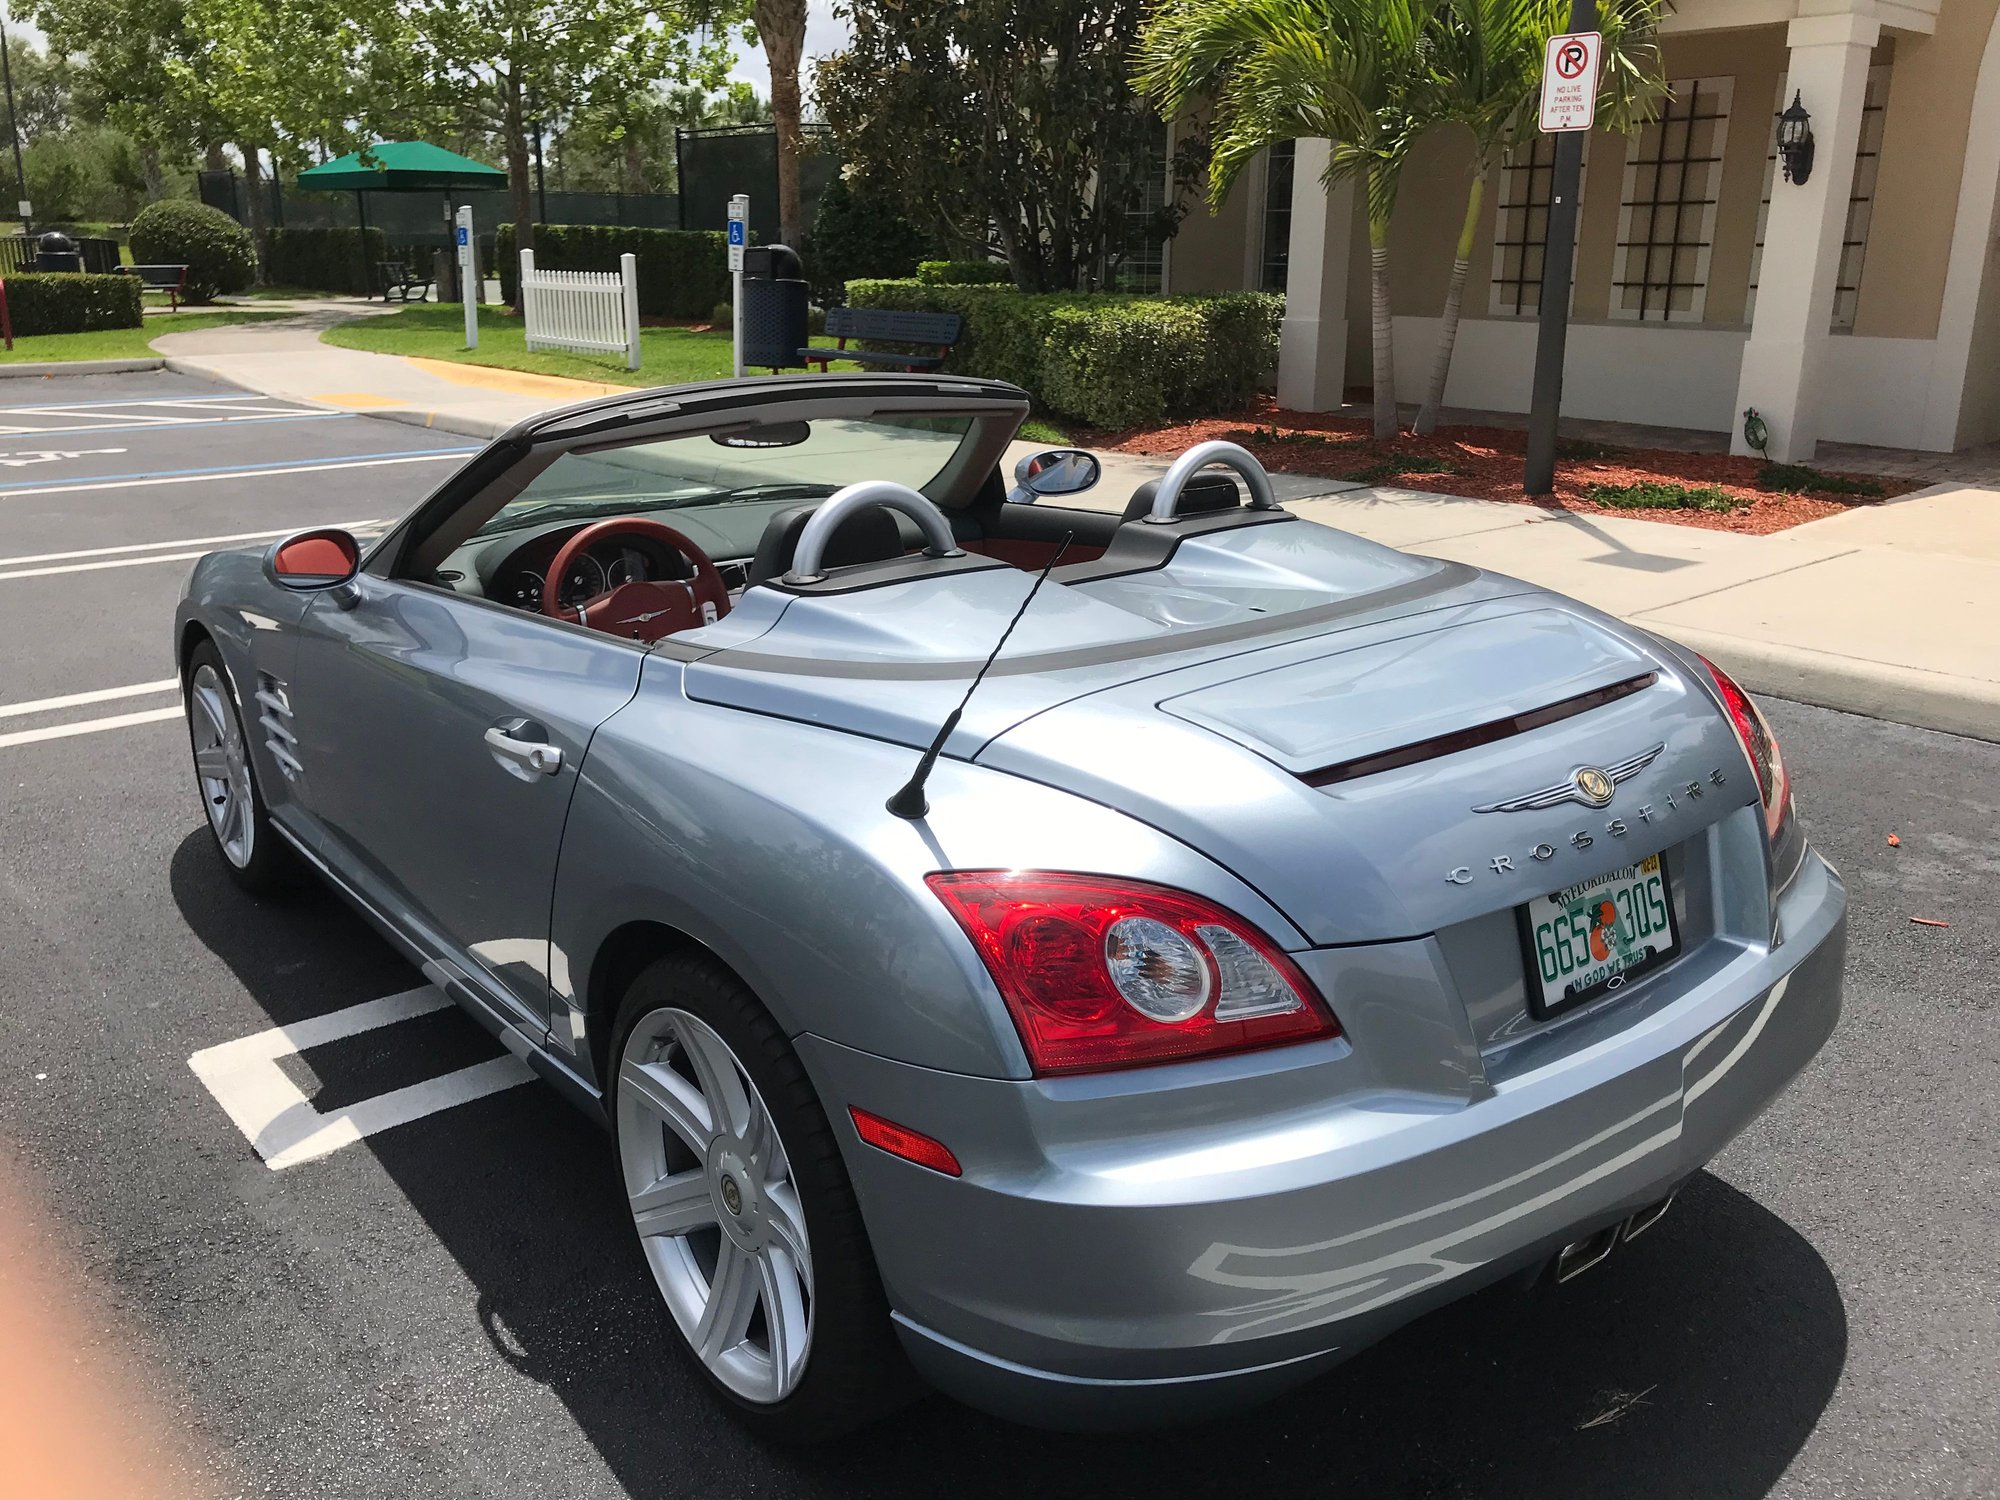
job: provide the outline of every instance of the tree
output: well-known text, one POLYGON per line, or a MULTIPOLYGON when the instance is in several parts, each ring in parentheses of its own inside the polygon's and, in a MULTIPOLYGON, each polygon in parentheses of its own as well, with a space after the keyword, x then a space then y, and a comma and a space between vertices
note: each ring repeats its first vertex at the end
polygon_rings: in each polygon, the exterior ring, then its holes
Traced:
POLYGON ((529 129, 532 108, 552 117, 580 113, 596 103, 645 92, 662 78, 718 85, 728 68, 727 43, 716 33, 697 39, 696 28, 720 19, 712 10, 686 11, 635 0, 421 0, 403 8, 435 100, 500 141, 509 178, 510 206, 517 246, 533 248, 529 129))
MULTIPOLYGON (((1132 244, 1132 215, 1143 210, 1158 162, 1159 120, 1130 87, 1128 64, 1145 0, 848 0, 853 37, 848 49, 817 64, 816 95, 856 183, 898 204, 909 220, 955 247, 998 246, 1019 286, 1031 292, 1106 285, 1132 244)), ((1178 154, 1173 188, 1151 229, 1165 236, 1177 227, 1198 169, 1195 152, 1178 154)))
POLYGON ((800 66, 807 25, 806 0, 753 0, 753 19, 757 38, 766 55, 771 77, 771 106, 776 142, 780 241, 786 245, 800 246, 804 229, 800 186, 801 118, 800 66))
POLYGON ((1209 200, 1219 206, 1239 172, 1269 146, 1299 138, 1327 138, 1332 144, 1324 187, 1355 176, 1365 180, 1370 247, 1375 437, 1392 439, 1397 432, 1388 235, 1403 167, 1419 130, 1411 111, 1437 0, 1167 0, 1149 19, 1140 42, 1135 81, 1171 116, 1186 115, 1212 101, 1214 114, 1209 200))
MULTIPOLYGON (((1419 88, 1414 112, 1420 125, 1456 124, 1468 129, 1475 144, 1471 175, 1427 393, 1413 428, 1421 436, 1434 432, 1442 405, 1462 310, 1463 293, 1483 202, 1484 185, 1494 163, 1534 133, 1546 39, 1567 26, 1569 0, 1447 0, 1435 19, 1426 75, 1419 88)), ((1604 38, 1597 118, 1600 126, 1629 133, 1649 120, 1665 86, 1655 35, 1661 0, 1601 0, 1598 27, 1604 38)))

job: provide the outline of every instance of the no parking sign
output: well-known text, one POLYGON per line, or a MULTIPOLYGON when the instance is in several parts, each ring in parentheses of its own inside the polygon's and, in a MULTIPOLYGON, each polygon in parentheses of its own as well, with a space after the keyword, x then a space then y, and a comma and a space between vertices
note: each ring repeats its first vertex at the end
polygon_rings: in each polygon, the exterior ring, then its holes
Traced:
POLYGON ((1540 128, 1545 134, 1588 130, 1593 126, 1602 37, 1598 31, 1552 35, 1547 45, 1540 109, 1540 128))

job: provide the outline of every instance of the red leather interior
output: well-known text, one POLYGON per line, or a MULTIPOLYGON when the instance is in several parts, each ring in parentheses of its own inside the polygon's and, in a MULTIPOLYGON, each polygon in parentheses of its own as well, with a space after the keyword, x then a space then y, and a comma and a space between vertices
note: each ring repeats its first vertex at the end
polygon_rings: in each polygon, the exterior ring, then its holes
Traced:
POLYGON ((679 532, 656 521, 640 517, 616 517, 579 529, 557 552, 548 569, 542 595, 542 611, 550 617, 583 623, 590 628, 649 643, 723 618, 731 608, 727 588, 715 566, 698 545, 679 532), (671 549, 689 564, 695 576, 690 580, 639 580, 620 584, 573 609, 560 603, 561 581, 581 552, 602 542, 634 538, 648 539, 671 549))

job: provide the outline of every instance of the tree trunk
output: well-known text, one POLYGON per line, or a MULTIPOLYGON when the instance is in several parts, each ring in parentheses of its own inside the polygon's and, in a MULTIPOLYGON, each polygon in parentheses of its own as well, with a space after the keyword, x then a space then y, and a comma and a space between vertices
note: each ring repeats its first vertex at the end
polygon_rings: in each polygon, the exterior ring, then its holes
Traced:
MULTIPOLYGON (((503 126, 504 150, 509 181, 509 197, 515 236, 515 257, 523 249, 534 249, 532 184, 530 177, 530 150, 524 105, 524 95, 517 73, 510 70, 503 82, 503 126)), ((477 302, 482 290, 476 286, 465 290, 477 302)), ((517 313, 521 306, 521 294, 517 284, 514 308, 517 313)))
POLYGON ((806 30, 807 10, 804 0, 754 0, 753 19, 770 69, 772 113, 777 147, 778 215, 781 241, 797 249, 809 227, 804 224, 799 176, 801 101, 799 70, 806 30))
POLYGON ((623 192, 642 195, 651 191, 641 142, 637 131, 628 128, 623 144, 623 192))
POLYGON ((1378 440, 1393 440, 1399 433, 1394 368, 1393 327, 1390 292, 1388 235, 1389 221, 1386 215, 1378 216, 1371 208, 1369 216, 1371 279, 1373 409, 1373 436, 1378 440))
POLYGON ((204 146, 205 160, 204 165, 206 170, 214 172, 224 172, 229 170, 229 165, 224 152, 224 145, 219 141, 209 141, 204 146))
POLYGON ((156 144, 146 143, 140 147, 140 162, 144 195, 148 203, 158 201, 165 196, 164 174, 160 147, 156 144))
POLYGON ((262 282, 268 259, 268 220, 261 158, 257 146, 239 143, 238 148, 243 158, 246 207, 249 228, 252 234, 258 281, 262 282))
POLYGON ((1415 434, 1427 437, 1434 432, 1443 402, 1460 321, 1463 295, 1482 205, 1485 169, 1483 162, 1468 189, 1466 209, 1457 245, 1455 261, 1442 314, 1429 388, 1414 425, 1415 434))

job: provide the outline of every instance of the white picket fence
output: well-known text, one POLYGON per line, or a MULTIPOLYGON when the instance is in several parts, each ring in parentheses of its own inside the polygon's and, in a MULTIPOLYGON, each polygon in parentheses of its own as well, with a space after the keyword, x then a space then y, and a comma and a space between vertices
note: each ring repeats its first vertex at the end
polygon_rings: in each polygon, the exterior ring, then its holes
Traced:
POLYGON ((527 349, 555 348, 589 352, 625 352, 627 369, 638 370, 641 365, 635 255, 622 254, 618 273, 536 270, 532 248, 520 251, 520 282, 527 349))

